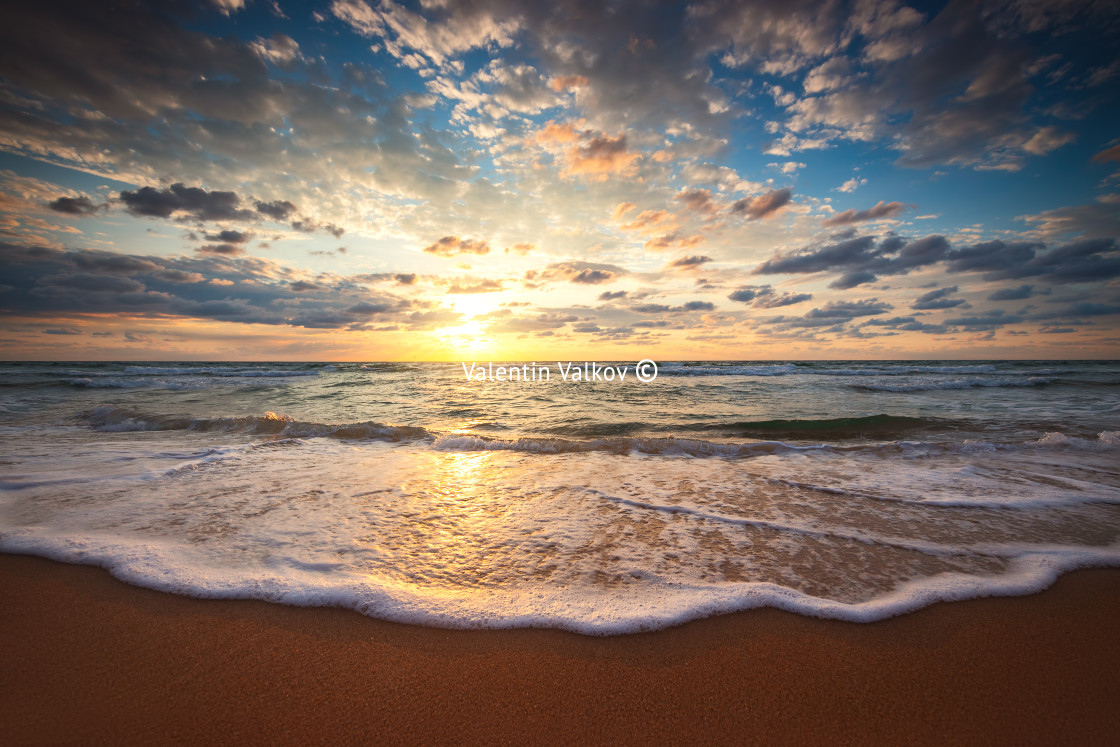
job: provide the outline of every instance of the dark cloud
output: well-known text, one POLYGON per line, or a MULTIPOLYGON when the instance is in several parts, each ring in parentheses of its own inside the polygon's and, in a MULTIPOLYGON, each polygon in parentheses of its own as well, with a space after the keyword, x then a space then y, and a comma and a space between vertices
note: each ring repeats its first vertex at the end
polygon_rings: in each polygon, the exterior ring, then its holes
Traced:
POLYGON ((823 307, 813 309, 804 316, 810 319, 850 319, 862 316, 877 315, 890 311, 893 307, 885 302, 881 302, 875 298, 853 301, 838 301, 830 302, 823 307))
POLYGON ((415 284, 418 276, 414 273, 399 273, 394 275, 394 278, 398 284, 407 286, 415 284))
POLYGON ((944 334, 950 331, 950 328, 942 324, 932 324, 917 321, 914 317, 896 317, 888 319, 869 319, 863 323, 862 327, 876 327, 887 328, 903 332, 919 332, 931 334, 944 334))
POLYGON ((1106 194, 1098 197, 1096 202, 1087 204, 1061 207, 1030 215, 1020 216, 1020 219, 1034 225, 1039 234, 1048 238, 1054 238, 1078 236, 1084 239, 1099 238, 1109 239, 1120 236, 1120 194, 1106 194))
POLYGON ((757 299, 752 305, 756 308, 776 308, 793 305, 807 301, 812 300, 814 294, 808 293, 789 293, 783 294, 773 293, 769 293, 757 299))
POLYGON ((953 299, 948 297, 958 291, 958 286, 951 286, 930 291, 920 296, 911 304, 911 308, 915 310, 940 310, 952 308, 964 305, 967 303, 964 299, 953 299))
POLYGON ((346 329, 377 314, 387 317, 380 321, 396 322, 411 328, 431 328, 444 320, 457 321, 463 315, 436 307, 410 314, 410 301, 387 294, 370 292, 366 286, 367 276, 319 278, 312 282, 298 277, 286 266, 260 258, 223 255, 176 257, 132 256, 94 250, 61 250, 0 243, 0 263, 11 286, 4 296, 7 313, 55 317, 72 313, 123 314, 158 314, 165 317, 198 318, 238 323, 346 329))
POLYGON ((231 256, 238 256, 246 253, 244 248, 233 244, 225 243, 220 244, 210 244, 201 246, 197 248, 197 252, 201 254, 205 254, 231 256))
POLYGON ((661 304, 643 304, 632 307, 632 310, 639 313, 680 313, 698 311, 713 311, 715 308, 714 303, 701 301, 691 301, 682 305, 672 306, 661 304))
POLYGON ((108 274, 76 273, 66 273, 41 277, 37 285, 46 288, 84 291, 121 293, 145 290, 144 284, 134 279, 108 274))
POLYGON ((685 269, 695 268, 712 261, 711 257, 705 256, 698 256, 694 255, 679 258, 669 263, 668 268, 685 269))
POLYGON ((906 204, 899 202, 893 202, 887 203, 880 201, 871 208, 858 211, 854 209, 847 210, 832 216, 822 221, 822 225, 832 227, 852 224, 872 220, 896 216, 905 210, 906 204))
POLYGON ((293 230, 308 233, 314 233, 319 231, 323 231, 332 235, 337 239, 344 235, 345 229, 332 223, 322 222, 306 217, 294 221, 290 224, 293 230))
POLYGON ((1034 285, 1023 285, 1013 288, 1005 288, 995 291, 987 297, 989 301, 1024 300, 1034 295, 1034 285))
POLYGON ((874 281, 881 275, 898 275, 945 260, 949 249, 949 242, 941 235, 932 235, 912 240, 897 236, 889 236, 877 244, 874 236, 856 237, 825 246, 771 259, 756 268, 753 274, 790 274, 841 271, 842 276, 829 285, 836 289, 846 289, 874 281))
POLYGON ((539 283, 555 281, 566 281, 577 284, 591 285, 612 282, 628 274, 627 270, 614 265, 593 263, 578 261, 568 261, 548 265, 544 270, 538 271, 533 270, 527 271, 524 277, 527 285, 534 287, 539 283))
POLYGON ((96 204, 91 201, 89 197, 82 195, 76 198, 66 197, 60 197, 49 203, 48 206, 51 210, 62 213, 71 215, 88 216, 96 214, 100 210, 107 208, 106 204, 96 204))
POLYGON ((730 209, 733 214, 742 214, 751 220, 760 219, 772 214, 791 202, 792 196, 791 188, 781 188, 753 198, 744 198, 733 203, 730 209))
POLYGON ((345 313, 357 316, 370 316, 387 313, 393 310, 396 305, 389 303, 372 303, 363 301, 353 305, 345 309, 345 313))
POLYGON ((241 199, 236 193, 227 191, 210 191, 197 187, 187 187, 181 183, 176 183, 165 189, 158 189, 148 186, 132 191, 121 191, 118 197, 133 216, 169 218, 177 214, 199 221, 253 220, 256 216, 254 211, 241 208, 241 199))
POLYGON ((593 269, 585 268, 570 277, 570 282, 577 284, 599 284, 614 281, 617 276, 611 271, 593 269))
POLYGON ((69 255, 69 259, 75 267, 85 270, 94 272, 119 275, 133 275, 150 272, 161 267, 156 262, 141 257, 110 252, 99 252, 87 251, 85 252, 75 252, 69 255))
POLYGON ((971 271, 984 273, 982 277, 988 280, 1011 279, 1034 277, 1042 278, 1055 282, 1088 282, 1109 280, 1120 276, 1120 249, 1115 238, 1081 240, 1041 252, 1045 245, 1035 242, 1006 242, 999 240, 977 244, 949 252, 946 256, 949 270, 955 272, 971 271))
POLYGON ((790 293, 780 294, 775 292, 770 285, 764 286, 745 286, 728 295, 728 300, 749 304, 755 308, 775 308, 792 305, 813 299, 812 294, 806 293, 796 294, 790 293))
POLYGON ((951 318, 944 321, 946 325, 966 328, 971 331, 983 331, 994 330, 1006 325, 1019 323, 1024 321, 1024 316, 1006 313, 1002 310, 997 309, 974 316, 951 318))
POLYGON ((236 244, 245 243, 253 238, 253 234, 251 233, 234 230, 223 230, 215 234, 206 235, 206 239, 210 241, 236 244))
POLYGON ((291 202, 284 200, 266 202, 256 201, 254 207, 258 213, 279 222, 287 221, 291 217, 297 212, 297 207, 291 202))
POLYGON ((603 301, 610 301, 624 298, 628 295, 628 291, 608 291, 598 295, 598 300, 603 301))

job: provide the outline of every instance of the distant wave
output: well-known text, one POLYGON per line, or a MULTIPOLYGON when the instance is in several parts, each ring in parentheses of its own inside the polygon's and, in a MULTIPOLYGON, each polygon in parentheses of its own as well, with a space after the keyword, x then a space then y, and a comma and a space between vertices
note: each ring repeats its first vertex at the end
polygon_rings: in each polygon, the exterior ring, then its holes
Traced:
MULTIPOLYGON (((165 376, 206 376, 229 377, 269 377, 316 376, 320 374, 320 369, 301 370, 279 369, 263 369, 251 367, 232 368, 223 366, 219 367, 162 367, 128 366, 124 370, 124 375, 165 376)), ((329 366, 323 370, 335 370, 329 366)))
POLYGON ((109 432, 153 431, 186 431, 237 433, 253 435, 277 435, 292 438, 305 438, 326 437, 344 439, 370 439, 395 441, 430 437, 430 433, 425 428, 406 426, 394 426, 371 422, 366 422, 334 425, 297 421, 286 415, 268 412, 260 416, 205 418, 146 414, 119 407, 104 406, 97 408, 89 414, 89 422, 97 430, 109 432))
POLYGON ((893 435, 950 427, 954 425, 952 421, 936 418, 925 418, 879 414, 870 416, 817 419, 809 419, 750 421, 686 424, 678 427, 677 430, 721 432, 743 435, 761 435, 769 437, 781 437, 803 438, 817 436, 839 439, 866 437, 884 438, 893 435))
MULTIPOLYGON (((420 426, 389 425, 372 421, 342 424, 328 424, 298 421, 286 415, 270 412, 257 416, 202 418, 141 413, 127 408, 101 406, 88 413, 88 421, 95 430, 106 432, 165 431, 186 431, 278 436, 288 438, 321 438, 400 441, 428 439, 435 449, 443 451, 469 451, 502 450, 544 454, 599 452, 705 456, 744 457, 815 451, 878 453, 884 455, 914 456, 955 451, 960 453, 1012 450, 1030 447, 1112 449, 1120 446, 1120 431, 1106 431, 1091 439, 1052 432, 1035 441, 1008 444, 974 440, 937 442, 886 440, 874 443, 847 445, 822 443, 791 444, 776 440, 735 443, 669 436, 584 438, 526 437, 507 439, 484 435, 432 431, 420 426)), ((790 423, 804 425, 804 430, 793 433, 836 436, 827 429, 834 427, 847 434, 851 428, 896 427, 900 424, 932 428, 938 420, 882 415, 815 421, 761 421, 776 428, 788 428, 790 423)), ((498 424, 486 423, 486 430, 506 429, 498 424)))
POLYGON ((1044 386, 1056 383, 1054 379, 1043 377, 1032 377, 1024 379, 998 378, 957 379, 945 381, 923 381, 901 384, 867 383, 850 385, 855 389, 880 392, 895 392, 900 393, 909 392, 964 389, 987 387, 1029 387, 1044 386))
POLYGON ((795 375, 848 376, 893 376, 923 374, 970 374, 991 373, 998 370, 994 364, 958 365, 919 365, 827 367, 818 367, 814 364, 798 363, 746 365, 735 364, 721 365, 695 365, 672 363, 664 363, 660 369, 660 375, 679 376, 776 376, 795 375))
POLYGON ((1111 449, 1120 448, 1120 431, 1101 432, 1094 440, 1057 433, 1049 433, 1037 440, 1014 444, 1002 444, 984 441, 940 442, 890 441, 882 443, 844 446, 827 444, 797 445, 774 440, 746 443, 727 443, 672 437, 627 437, 580 440, 529 437, 506 439, 467 434, 443 434, 434 439, 433 448, 444 451, 479 451, 496 450, 546 454, 608 452, 624 455, 634 453, 660 455, 683 455, 701 457, 751 457, 779 454, 819 452, 876 454, 884 456, 922 456, 941 453, 977 453, 1020 450, 1026 448, 1044 448, 1111 449))

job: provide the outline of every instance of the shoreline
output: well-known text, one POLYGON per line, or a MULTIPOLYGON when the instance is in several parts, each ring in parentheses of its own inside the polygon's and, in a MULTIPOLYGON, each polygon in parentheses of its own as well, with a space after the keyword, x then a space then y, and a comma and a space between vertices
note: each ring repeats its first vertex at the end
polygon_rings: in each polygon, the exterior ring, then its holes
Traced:
POLYGON ((1120 573, 1111 568, 1074 571, 1040 594, 943 603, 875 623, 847 623, 764 609, 712 617, 649 633, 594 637, 550 629, 452 630, 385 622, 339 608, 300 608, 249 600, 203 600, 130 586, 98 567, 70 565, 31 556, 0 555, 0 718, 12 743, 184 740, 199 741, 617 741, 658 740, 753 741, 980 740, 1006 742, 1109 740, 1120 728, 1120 640, 1120 573))

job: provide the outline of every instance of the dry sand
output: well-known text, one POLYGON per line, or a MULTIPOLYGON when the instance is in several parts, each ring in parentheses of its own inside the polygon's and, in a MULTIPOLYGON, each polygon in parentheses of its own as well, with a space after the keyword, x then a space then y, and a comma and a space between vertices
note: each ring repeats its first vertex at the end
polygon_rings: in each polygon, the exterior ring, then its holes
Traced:
POLYGON ((4 743, 204 741, 397 742, 437 741, 566 742, 865 742, 875 740, 1114 743, 1120 733, 1120 571, 1077 571, 1040 595, 943 604, 900 618, 864 625, 809 619, 770 609, 710 618, 654 633, 596 639, 552 630, 452 631, 380 622, 344 610, 292 608, 252 601, 200 601, 124 585, 101 569, 65 565, 30 557, 0 555, 0 721, 4 743))

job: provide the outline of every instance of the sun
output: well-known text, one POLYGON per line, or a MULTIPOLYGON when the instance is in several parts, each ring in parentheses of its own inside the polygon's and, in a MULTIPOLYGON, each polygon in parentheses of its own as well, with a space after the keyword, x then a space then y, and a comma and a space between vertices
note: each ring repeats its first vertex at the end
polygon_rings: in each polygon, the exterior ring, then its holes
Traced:
POLYGON ((497 340, 487 334, 487 328, 485 323, 475 320, 468 320, 458 325, 445 327, 437 330, 435 334, 440 340, 441 345, 446 349, 476 354, 493 350, 497 344, 497 340))

